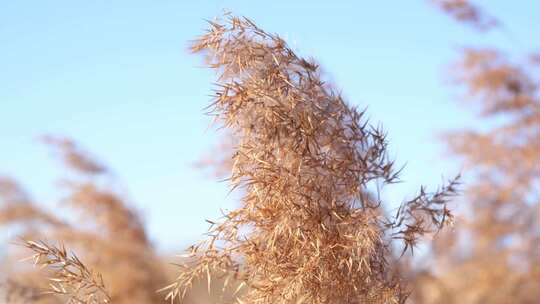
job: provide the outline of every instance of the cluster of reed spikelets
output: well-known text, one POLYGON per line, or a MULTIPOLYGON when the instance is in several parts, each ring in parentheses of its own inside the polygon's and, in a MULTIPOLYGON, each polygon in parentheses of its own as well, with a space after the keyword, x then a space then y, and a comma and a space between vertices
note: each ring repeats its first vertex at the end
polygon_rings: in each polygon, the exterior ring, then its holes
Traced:
POLYGON ((243 303, 395 303, 404 301, 406 293, 398 277, 394 277, 387 261, 391 256, 392 239, 404 240, 404 250, 413 247, 420 236, 438 230, 452 218, 445 204, 455 190, 455 180, 435 193, 429 194, 422 190, 417 197, 402 204, 394 217, 384 216, 384 203, 370 195, 370 184, 391 184, 397 180, 397 174, 386 155, 386 141, 383 131, 368 124, 360 112, 348 105, 336 91, 322 80, 317 64, 297 56, 280 37, 265 32, 248 19, 226 16, 225 22, 210 22, 210 30, 193 44, 192 51, 206 54, 207 65, 218 72, 218 83, 211 109, 217 121, 229 129, 237 142, 233 149, 231 183, 232 189, 241 188, 244 194, 239 208, 226 213, 221 221, 212 223, 208 239, 189 248, 190 261, 184 264, 176 281, 167 287, 169 299, 183 296, 196 277, 207 276, 213 271, 228 279, 241 281, 246 288, 239 301, 243 303))
POLYGON ((12 227, 18 231, 23 240, 45 239, 61 241, 57 246, 52 242, 26 241, 22 244, 35 253, 35 264, 47 269, 37 272, 14 263, 12 259, 2 266, 5 270, 1 277, 8 276, 18 282, 18 286, 25 286, 35 290, 44 288, 53 293, 48 297, 54 304, 63 299, 69 300, 73 303, 101 303, 110 297, 100 296, 95 292, 106 294, 105 289, 102 285, 101 276, 105 282, 115 303, 159 303, 162 297, 154 291, 166 283, 168 277, 161 259, 147 237, 144 225, 136 211, 111 185, 112 175, 109 170, 70 140, 57 137, 47 137, 43 140, 57 150, 63 162, 72 172, 70 179, 62 181, 64 195, 58 208, 50 211, 43 208, 31 198, 17 182, 8 178, 0 178, 0 225, 12 227), (74 255, 70 255, 63 247, 62 242, 79 252, 83 260, 92 267, 92 272, 74 255), (52 285, 36 279, 40 276, 50 277, 52 285), (92 298, 83 301, 79 292, 83 292, 92 298), (95 284, 89 284, 92 279, 95 284))
MULTIPOLYGON (((187 257, 173 283, 163 288, 167 300, 182 299, 194 282, 205 276, 210 287, 212 280, 220 279, 226 287, 230 282, 240 282, 236 299, 239 303, 403 303, 409 292, 390 266, 396 242, 403 241, 403 252, 414 247, 422 235, 437 231, 453 219, 446 205, 448 198, 455 193, 456 179, 432 194, 421 190, 418 196, 401 204, 393 217, 385 209, 391 206, 370 190, 398 181, 398 172, 387 156, 387 142, 383 130, 369 124, 362 112, 350 106, 323 78, 316 63, 297 56, 280 37, 263 31, 248 19, 226 15, 224 21, 211 22, 209 31, 193 44, 192 51, 206 54, 207 64, 218 72, 218 82, 211 110, 218 122, 230 130, 235 142, 232 150, 230 183, 232 189, 241 189, 243 196, 238 208, 224 214, 222 219, 212 223, 207 239, 189 248, 187 257)), ((94 234, 36 208, 31 203, 11 204, 25 209, 6 221, 37 220, 49 227, 49 237, 74 243, 84 249, 86 260, 103 274, 90 270, 76 257, 64 249, 44 242, 26 241, 25 246, 34 252, 34 263, 51 269, 50 292, 71 303, 157 303, 155 291, 165 277, 137 215, 113 193, 89 181, 68 184, 72 192, 65 201, 92 219, 89 225, 100 230, 99 234, 94 234)), ((70 141, 49 137, 48 142, 60 148, 67 164, 90 179, 107 172, 105 167, 83 156, 70 141)))
POLYGON ((509 35, 513 25, 506 24, 491 16, 470 0, 433 0, 443 11, 459 22, 468 25, 482 33, 489 30, 512 38, 505 50, 492 46, 471 46, 462 48, 459 53, 460 59, 451 66, 450 75, 462 94, 460 101, 479 112, 479 120, 487 123, 481 128, 469 128, 449 133, 446 139, 450 152, 463 160, 469 179, 464 197, 467 201, 459 227, 448 237, 438 238, 431 254, 434 258, 436 272, 428 271, 416 274, 412 284, 416 286, 416 291, 411 297, 411 302, 417 304, 450 303, 536 303, 540 297, 540 243, 538 217, 540 202, 538 183, 540 176, 540 93, 540 62, 538 53, 521 54, 521 61, 508 53, 522 53, 523 49, 516 47, 517 36, 509 35))

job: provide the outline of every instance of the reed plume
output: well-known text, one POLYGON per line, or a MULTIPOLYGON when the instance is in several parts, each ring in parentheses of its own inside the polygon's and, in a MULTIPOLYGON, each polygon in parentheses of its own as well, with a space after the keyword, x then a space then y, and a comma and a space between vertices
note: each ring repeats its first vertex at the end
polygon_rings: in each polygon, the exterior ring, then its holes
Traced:
POLYGON ((432 4, 457 21, 468 25, 479 31, 486 31, 501 25, 501 22, 496 18, 488 14, 471 1, 467 0, 429 0, 432 4))
POLYGON ((238 303, 403 303, 408 293, 399 278, 393 274, 387 260, 391 257, 393 240, 399 239, 404 242, 404 250, 411 249, 422 235, 439 230, 452 219, 446 204, 449 197, 455 193, 457 181, 452 181, 435 193, 421 192, 418 196, 403 203, 394 218, 385 216, 384 203, 371 193, 374 186, 397 182, 399 173, 387 156, 387 140, 381 128, 370 125, 362 112, 347 104, 332 86, 324 82, 317 63, 297 56, 279 36, 265 32, 248 19, 226 15, 226 21, 209 22, 210 29, 192 45, 191 51, 205 55, 207 65, 218 72, 218 82, 210 112, 230 131, 237 142, 233 149, 231 182, 231 189, 242 189, 244 194, 239 209, 223 213, 223 220, 212 222, 207 239, 188 248, 189 262, 180 265, 180 273, 175 282, 165 288, 169 300, 182 297, 197 278, 206 277, 210 285, 213 273, 226 280, 239 280, 244 288, 238 303))
MULTIPOLYGON (((111 186, 112 175, 107 167, 89 154, 71 139, 55 136, 45 136, 44 142, 55 149, 62 161, 73 173, 70 178, 62 181, 63 196, 56 208, 50 211, 45 209, 32 199, 15 180, 5 177, 0 179, 0 225, 16 228, 22 239, 33 240, 49 239, 56 240, 69 246, 94 269, 102 274, 105 281, 109 282, 108 286, 110 294, 116 304, 127 303, 157 303, 164 302, 161 296, 155 292, 167 282, 168 275, 161 260, 147 236, 144 224, 136 209, 111 186)), ((26 284, 33 288, 42 288, 39 278, 43 275, 40 271, 18 267, 14 270, 19 278, 27 277, 26 284)), ((45 243, 36 242, 29 248, 44 253, 46 249, 60 260, 64 253, 62 248, 51 247, 45 243)), ((48 298, 52 303, 60 303, 57 294, 50 294, 48 298)))
POLYGON ((64 246, 56 247, 43 242, 26 241, 23 245, 34 252, 32 259, 36 266, 46 267, 52 271, 52 277, 49 278, 49 290, 46 292, 63 296, 67 299, 66 304, 107 304, 111 302, 111 298, 104 285, 102 276, 87 268, 76 255, 68 253, 64 246))

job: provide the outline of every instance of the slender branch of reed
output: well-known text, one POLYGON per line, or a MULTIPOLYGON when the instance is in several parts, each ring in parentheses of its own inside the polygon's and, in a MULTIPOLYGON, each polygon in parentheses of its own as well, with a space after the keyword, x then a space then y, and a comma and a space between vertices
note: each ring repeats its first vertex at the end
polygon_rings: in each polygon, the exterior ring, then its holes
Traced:
POLYGON ((23 245, 35 253, 31 258, 36 266, 47 268, 53 273, 49 280, 49 288, 46 293, 65 296, 68 304, 106 304, 111 303, 111 298, 106 290, 101 274, 95 273, 84 264, 81 261, 75 254, 69 253, 63 245, 57 247, 41 241, 36 242, 32 241, 25 241, 23 245))

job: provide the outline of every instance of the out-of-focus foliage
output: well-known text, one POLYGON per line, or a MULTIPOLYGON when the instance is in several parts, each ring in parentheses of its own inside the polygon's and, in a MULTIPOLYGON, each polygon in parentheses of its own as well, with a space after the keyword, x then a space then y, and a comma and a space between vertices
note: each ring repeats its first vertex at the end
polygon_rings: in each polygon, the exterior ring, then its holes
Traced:
MULTIPOLYGON (((77 177, 63 182, 65 196, 55 210, 46 210, 31 199, 17 182, 5 177, 0 180, 0 224, 18 229, 22 239, 44 239, 61 241, 77 252, 85 262, 101 274, 109 289, 114 303, 159 303, 163 297, 155 292, 167 282, 167 275, 163 267, 163 263, 156 253, 146 234, 144 227, 136 211, 119 195, 102 181, 110 174, 106 167, 87 155, 72 141, 64 138, 48 137, 44 141, 57 149, 64 163, 77 177)), ((48 283, 43 279, 46 274, 36 269, 12 264, 1 276, 13 279, 11 286, 24 287, 28 290, 35 290, 46 287, 48 283)), ((56 259, 61 258, 62 251, 54 251, 54 246, 49 253, 57 253, 56 259)), ((43 258, 53 258, 53 256, 44 254, 43 258)), ((65 297, 58 296, 58 301, 65 297)), ((54 278, 54 274, 49 275, 54 278)))
POLYGON ((430 0, 430 2, 454 19, 460 22, 467 24, 480 31, 485 31, 500 25, 500 22, 494 17, 487 14, 477 6, 468 0, 430 0))
POLYGON ((457 226, 457 232, 453 237, 441 238, 433 253, 436 260, 435 273, 417 275, 416 292, 413 297, 415 303, 537 303, 540 295, 540 226, 537 219, 540 214, 540 98, 538 92, 538 65, 534 55, 522 62, 514 63, 502 52, 493 48, 463 48, 462 59, 452 67, 451 73, 462 92, 462 104, 478 111, 488 127, 481 130, 462 130, 451 133, 447 138, 450 151, 464 161, 466 172, 471 181, 466 188, 464 221, 457 226))

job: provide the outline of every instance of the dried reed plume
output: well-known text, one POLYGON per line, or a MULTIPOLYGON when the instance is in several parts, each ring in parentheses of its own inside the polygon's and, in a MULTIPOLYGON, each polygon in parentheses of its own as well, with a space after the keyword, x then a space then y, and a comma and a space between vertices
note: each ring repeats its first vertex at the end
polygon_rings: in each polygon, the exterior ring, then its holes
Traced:
MULTIPOLYGON (((66 244, 75 251, 95 270, 102 274, 108 285, 110 294, 116 304, 129 303, 159 303, 164 301, 156 291, 170 280, 162 261, 148 238, 142 219, 129 202, 112 188, 109 177, 111 177, 108 168, 90 156, 74 142, 67 138, 47 136, 44 141, 59 153, 64 164, 76 174, 62 184, 65 193, 58 206, 69 209, 69 213, 62 213, 58 207, 50 213, 32 199, 17 182, 9 178, 0 178, 0 225, 16 228, 21 234, 21 238, 29 240, 54 239, 66 244)), ((5 275, 32 278, 31 282, 23 281, 33 288, 41 288, 40 279, 42 275, 38 270, 28 271, 21 269, 13 269, 11 273, 5 275)), ((32 249, 49 250, 61 256, 62 248, 56 249, 37 242, 32 249)), ((50 295, 47 300, 51 303, 59 303, 60 299, 54 295, 50 295)), ((10 252, 7 258, 14 258, 10 252)))
MULTIPOLYGON (((468 202, 461 223, 451 237, 438 239, 433 251, 436 273, 427 273, 417 275, 416 290, 411 299, 414 304, 450 303, 537 303, 540 296, 540 226, 538 220, 540 208, 540 194, 538 190, 540 171, 540 86, 537 54, 532 54, 525 60, 514 62, 505 52, 495 48, 477 47, 462 49, 460 60, 452 66, 451 75, 468 106, 478 111, 485 124, 482 128, 468 128, 451 132, 446 138, 450 152, 462 159, 470 178, 464 197, 468 202)), ((470 23, 475 20, 455 18, 461 22, 470 23)), ((480 16, 481 12, 477 11, 470 16, 480 16)))
POLYGON ((497 122, 482 130, 470 129, 455 131, 447 137, 449 150, 462 159, 472 180, 468 185, 465 198, 470 202, 464 218, 450 243, 438 244, 437 260, 442 262, 438 266, 437 283, 429 289, 429 284, 419 284, 419 303, 458 303, 536 303, 540 295, 540 254, 540 226, 538 222, 540 195, 538 188, 540 172, 540 110, 539 81, 534 77, 538 72, 535 66, 527 63, 514 63, 497 49, 468 49, 463 51, 463 57, 452 69, 456 82, 464 93, 464 100, 478 109, 484 120, 497 122))
POLYGON ((468 0, 430 0, 432 3, 457 21, 467 24, 481 31, 485 31, 490 29, 499 25, 500 23, 495 17, 488 15, 475 5, 468 0))
POLYGON ((382 129, 368 125, 363 113, 348 105, 334 89, 323 81, 317 64, 297 56, 280 37, 263 31, 248 19, 226 16, 226 22, 209 22, 211 28, 192 45, 192 52, 205 54, 208 65, 220 74, 211 111, 232 133, 238 143, 233 150, 231 189, 242 188, 244 195, 239 208, 225 213, 221 221, 212 223, 207 239, 189 248, 190 261, 183 265, 176 281, 165 288, 169 300, 182 297, 198 277, 206 276, 210 285, 212 271, 226 280, 240 280, 245 287, 238 303, 400 303, 405 301, 407 293, 399 278, 393 275, 389 263, 395 238, 403 241, 405 250, 413 247, 420 236, 439 230, 452 219, 446 204, 449 197, 454 194, 457 181, 453 180, 434 194, 422 191, 417 197, 402 204, 394 218, 385 217, 384 203, 370 194, 373 186, 397 182, 398 174, 386 154, 387 142, 382 129))
POLYGON ((24 284, 17 281, 7 279, 5 282, 0 283, 0 303, 7 303, 12 304, 19 303, 23 304, 30 303, 36 303, 43 298, 43 293, 35 287, 24 284))
POLYGON ((74 254, 69 254, 63 245, 56 247, 43 242, 25 241, 24 246, 34 252, 32 258, 36 266, 46 267, 53 271, 53 276, 49 279, 50 281, 48 293, 64 296, 67 298, 67 304, 106 304, 112 301, 104 285, 102 277, 86 267, 74 254))
POLYGON ((106 173, 108 171, 106 167, 90 156, 84 151, 71 139, 62 137, 48 135, 42 137, 42 141, 50 146, 55 148, 60 154, 65 165, 79 173, 82 173, 88 175, 94 175, 106 173))

